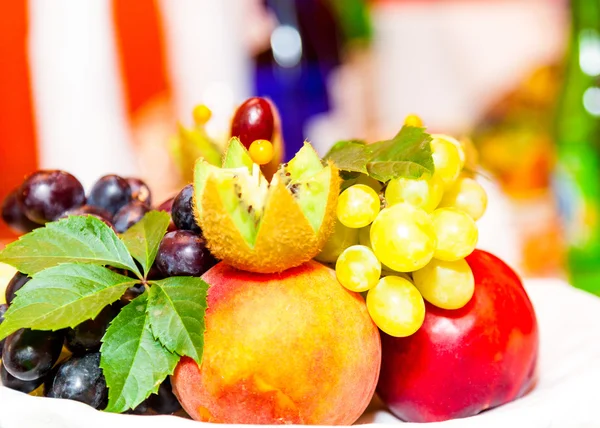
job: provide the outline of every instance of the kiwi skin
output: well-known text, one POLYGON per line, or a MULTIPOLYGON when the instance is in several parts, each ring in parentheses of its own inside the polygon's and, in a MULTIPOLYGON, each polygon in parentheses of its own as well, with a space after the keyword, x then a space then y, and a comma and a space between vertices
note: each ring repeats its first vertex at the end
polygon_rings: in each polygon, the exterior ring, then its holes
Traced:
POLYGON ((335 225, 337 200, 341 183, 338 170, 331 162, 324 168, 330 168, 331 172, 325 211, 320 228, 315 232, 292 194, 281 181, 275 179, 271 184, 264 208, 263 215, 254 246, 250 246, 239 232, 224 206, 218 193, 217 180, 210 176, 202 193, 202 201, 194 201, 197 207, 199 202, 202 207, 202 216, 196 215, 211 253, 217 258, 238 269, 261 273, 276 273, 305 263, 318 254, 331 234, 335 225))

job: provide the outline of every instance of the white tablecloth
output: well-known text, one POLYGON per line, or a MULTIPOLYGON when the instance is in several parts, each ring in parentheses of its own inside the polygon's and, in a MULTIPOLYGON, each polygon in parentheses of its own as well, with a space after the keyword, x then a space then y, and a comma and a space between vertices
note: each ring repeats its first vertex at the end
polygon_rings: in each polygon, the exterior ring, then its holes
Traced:
MULTIPOLYGON (((536 309, 541 332, 541 346, 538 384, 530 394, 519 400, 470 418, 431 424, 436 427, 555 427, 600 426, 600 299, 572 288, 558 281, 539 280, 528 282, 527 289, 536 309)), ((118 415, 99 412, 79 402, 33 397, 0 387, 0 428, 166 428, 191 428, 201 426, 197 422, 169 416, 144 416, 118 415)), ((375 401, 357 423, 382 426, 402 423, 375 401)))

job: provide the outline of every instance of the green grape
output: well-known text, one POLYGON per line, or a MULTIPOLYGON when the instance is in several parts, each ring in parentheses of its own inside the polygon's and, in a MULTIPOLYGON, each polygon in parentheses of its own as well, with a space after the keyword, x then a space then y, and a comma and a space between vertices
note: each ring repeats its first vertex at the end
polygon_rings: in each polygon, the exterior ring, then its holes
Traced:
POLYGON ((352 291, 359 292, 365 291, 375 286, 380 278, 381 270, 381 264, 371 249, 362 245, 355 245, 346 249, 338 258, 335 269, 338 281, 346 288, 352 291))
MULTIPOLYGON (((371 225, 370 225, 363 228, 359 229, 359 244, 368 247, 372 250, 371 240, 370 237, 370 233, 371 225)), ((403 273, 398 272, 394 271, 383 263, 381 263, 382 269, 382 275, 384 271, 388 271, 387 275, 391 274, 396 275, 403 276, 403 273)), ((409 275, 406 279, 410 279, 409 275)))
POLYGON ((444 185, 440 177, 434 174, 431 178, 426 176, 418 179, 413 179, 401 177, 389 181, 385 193, 385 198, 388 205, 389 206, 404 202, 409 203, 428 212, 432 212, 438 205, 442 198, 444 190, 444 185))
POLYGON ((371 225, 366 226, 360 229, 359 230, 358 236, 360 245, 366 246, 372 249, 372 247, 370 237, 370 233, 371 225))
POLYGON ((414 283, 422 295, 424 299, 434 305, 443 309, 458 309, 467 304, 472 297, 474 292, 474 276, 467 262, 463 259, 450 262, 433 259, 427 266, 413 273, 413 277, 414 283))
POLYGON ((418 289, 407 279, 396 276, 387 276, 380 279, 376 286, 368 291, 366 302, 368 311, 375 324, 385 333, 391 336, 398 337, 404 337, 412 335, 420 328, 424 321, 425 315, 425 305, 422 297, 418 289))
POLYGON ((432 156, 435 169, 434 175, 437 175, 443 183, 445 188, 449 188, 458 178, 462 168, 459 148, 457 148, 455 144, 445 139, 433 138, 431 142, 432 156))
POLYGON ((455 182, 453 186, 446 190, 440 203, 439 207, 453 207, 462 210, 472 217, 476 221, 483 216, 487 207, 488 200, 486 191, 483 188, 476 180, 468 177, 461 177, 455 182))
POLYGON ((430 217, 426 212, 407 203, 400 203, 382 210, 371 226, 370 237, 373 250, 380 261, 385 265, 398 272, 410 272, 424 267, 433 257, 436 246, 436 237, 430 217))
POLYGON ((442 134, 431 134, 432 139, 443 140, 452 143, 457 149, 459 154, 460 164, 460 169, 464 168, 466 161, 466 152, 465 154, 464 144, 460 142, 455 138, 448 135, 442 134))
POLYGON ((349 228, 345 226, 338 221, 337 220, 333 232, 319 254, 314 258, 323 263, 335 263, 341 253, 347 248, 358 243, 358 236, 359 230, 357 229, 349 228))
POLYGON ((453 208, 441 208, 434 211, 431 217, 434 229, 437 239, 437 246, 434 254, 434 258, 446 261, 452 261, 464 258, 473 252, 478 240, 478 230, 475 222, 466 212, 453 208))
POLYGON ((380 210, 380 200, 378 194, 369 186, 362 184, 357 184, 348 188, 341 193, 338 200, 337 211, 337 216, 340 222, 346 226, 352 228, 361 228, 370 224, 378 214, 380 210))
POLYGON ((381 277, 393 276, 397 276, 405 279, 412 282, 412 278, 411 273, 405 272, 399 272, 388 269, 383 265, 382 266, 381 277))

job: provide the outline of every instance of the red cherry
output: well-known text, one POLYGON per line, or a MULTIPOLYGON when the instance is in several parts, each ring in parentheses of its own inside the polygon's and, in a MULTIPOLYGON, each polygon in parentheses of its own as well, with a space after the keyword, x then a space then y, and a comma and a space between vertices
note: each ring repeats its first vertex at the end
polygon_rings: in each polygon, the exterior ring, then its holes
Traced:
POLYGON ((231 136, 239 138, 243 145, 247 148, 256 140, 265 140, 272 141, 274 130, 274 114, 270 102, 264 98, 256 97, 252 97, 239 106, 232 121, 231 136))

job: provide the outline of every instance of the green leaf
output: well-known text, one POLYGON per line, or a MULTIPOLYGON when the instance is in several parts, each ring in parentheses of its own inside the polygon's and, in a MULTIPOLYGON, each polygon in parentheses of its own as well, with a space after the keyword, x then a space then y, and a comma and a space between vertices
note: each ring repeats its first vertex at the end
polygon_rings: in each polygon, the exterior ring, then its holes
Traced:
POLYGON ((335 165, 341 170, 345 171, 349 171, 368 174, 367 173, 366 165, 371 158, 371 153, 370 146, 367 146, 364 142, 356 140, 349 141, 341 141, 335 144, 324 157, 324 160, 332 160, 335 165))
POLYGON ((68 327, 73 327, 86 320, 95 318, 104 307, 119 299, 128 288, 134 285, 138 280, 121 275, 101 266, 73 264, 63 264, 45 270, 35 275, 17 294, 5 315, 5 320, 0 326, 0 340, 21 328, 30 328, 38 330, 57 330, 68 327))
POLYGON ((45 227, 36 229, 10 244, 0 254, 0 262, 11 265, 20 271, 31 275, 62 263, 84 263, 100 265, 108 265, 129 270, 140 276, 142 276, 124 244, 110 227, 100 220, 91 216, 71 216, 56 222, 47 223, 45 227))
POLYGON ((431 174, 434 170, 432 154, 430 145, 431 137, 421 128, 404 126, 394 138, 368 145, 360 141, 344 141, 336 143, 325 157, 324 160, 333 160, 334 164, 343 171, 355 173, 357 172, 364 173, 380 181, 385 182, 397 177, 418 178, 426 173, 431 174))
POLYGON ((171 353, 154 338, 150 329, 149 318, 147 313, 148 299, 148 294, 144 293, 126 305, 112 322, 102 340, 100 368, 102 368, 109 390, 109 400, 106 411, 119 413, 137 406, 151 394, 157 392, 160 385, 168 375, 172 374, 179 360, 179 356, 171 353))
POLYGON ((199 278, 191 277, 174 277, 163 280, 153 282, 149 292, 149 300, 148 313, 153 334, 167 349, 180 355, 192 357, 199 365, 201 363, 204 343, 204 315, 207 307, 206 303, 208 284, 199 278))
POLYGON ((430 170, 417 163, 410 161, 378 161, 376 162, 371 162, 367 164, 367 168, 371 177, 382 182, 386 182, 397 177, 416 178, 415 179, 419 178, 425 174, 429 174, 430 170))
POLYGON ((155 259, 160 243, 166 232, 170 221, 170 216, 167 212, 150 211, 138 222, 121 235, 121 239, 131 254, 142 266, 145 275, 147 275, 155 259))
POLYGON ((379 142, 370 145, 372 152, 372 156, 367 165, 368 172, 372 177, 384 182, 401 176, 409 178, 418 178, 425 173, 433 174, 434 170, 434 166, 430 144, 431 138, 422 128, 404 126, 401 130, 393 139, 379 142))

